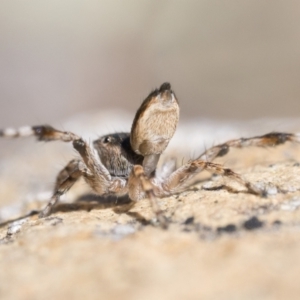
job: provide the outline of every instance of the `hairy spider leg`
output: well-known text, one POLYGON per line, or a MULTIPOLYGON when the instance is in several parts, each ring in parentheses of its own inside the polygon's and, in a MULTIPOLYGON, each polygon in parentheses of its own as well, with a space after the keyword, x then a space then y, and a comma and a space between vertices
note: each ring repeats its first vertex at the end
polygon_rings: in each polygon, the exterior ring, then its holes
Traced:
POLYGON ((153 192, 156 197, 164 197, 179 193, 186 189, 189 186, 196 175, 205 170, 211 173, 221 175, 237 182, 246 188, 249 193, 262 196, 265 195, 265 191, 261 190, 245 179, 240 175, 231 170, 232 169, 224 168, 222 165, 209 162, 198 159, 196 159, 182 166, 169 175, 169 177, 164 179, 156 178, 151 178, 150 181, 153 187, 153 192))
POLYGON ((155 215, 160 226, 165 229, 168 227, 168 223, 160 207, 155 194, 154 189, 155 186, 152 184, 152 180, 148 179, 142 166, 138 165, 135 165, 129 177, 128 182, 128 191, 131 201, 136 202, 145 198, 149 199, 152 209, 155 215))
POLYGON ((259 147, 274 147, 283 144, 287 142, 293 142, 300 143, 300 134, 296 134, 280 132, 272 132, 267 134, 259 136, 256 136, 248 138, 242 138, 230 140, 226 142, 212 147, 207 150, 201 154, 198 158, 199 158, 209 161, 213 161, 215 158, 225 156, 229 152, 230 148, 243 148, 252 146, 259 147))
POLYGON ((56 182, 53 194, 50 200, 45 208, 40 212, 39 216, 41 217, 45 217, 49 215, 50 214, 53 207, 59 200, 61 196, 67 192, 75 183, 81 176, 86 175, 87 175, 87 171, 83 164, 81 160, 78 160, 74 159, 67 164, 58 174, 56 180, 56 182))

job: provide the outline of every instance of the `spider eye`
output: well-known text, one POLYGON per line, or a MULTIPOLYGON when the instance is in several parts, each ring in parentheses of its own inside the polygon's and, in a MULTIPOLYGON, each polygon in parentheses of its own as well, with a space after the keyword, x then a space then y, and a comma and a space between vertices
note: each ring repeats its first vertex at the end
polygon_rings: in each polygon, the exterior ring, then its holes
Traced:
POLYGON ((106 136, 105 138, 104 136, 103 143, 110 143, 112 139, 111 138, 110 136, 106 136))

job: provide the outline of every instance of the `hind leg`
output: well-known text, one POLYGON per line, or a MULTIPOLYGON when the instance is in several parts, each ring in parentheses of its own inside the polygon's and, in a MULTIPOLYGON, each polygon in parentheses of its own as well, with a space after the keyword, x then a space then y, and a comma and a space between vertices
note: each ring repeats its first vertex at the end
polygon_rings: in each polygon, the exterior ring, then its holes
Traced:
POLYGON ((283 144, 287 142, 295 142, 300 143, 300 135, 298 134, 287 133, 279 132, 272 132, 261 136, 257 136, 248 138, 243 138, 231 140, 226 142, 222 144, 217 145, 210 148, 201 154, 197 159, 202 159, 208 161, 213 161, 215 158, 225 156, 229 152, 230 148, 243 148, 252 146, 259 147, 272 147, 283 144))
POLYGON ((169 177, 164 179, 160 182, 156 183, 155 181, 151 180, 152 184, 154 184, 154 191, 156 196, 161 197, 169 196, 183 191, 191 184, 196 175, 205 170, 213 174, 218 174, 237 182, 245 187, 249 193, 258 195, 263 197, 265 191, 258 188, 250 182, 246 180, 240 175, 231 170, 232 169, 224 168, 222 165, 197 159, 182 166, 172 173, 169 177))

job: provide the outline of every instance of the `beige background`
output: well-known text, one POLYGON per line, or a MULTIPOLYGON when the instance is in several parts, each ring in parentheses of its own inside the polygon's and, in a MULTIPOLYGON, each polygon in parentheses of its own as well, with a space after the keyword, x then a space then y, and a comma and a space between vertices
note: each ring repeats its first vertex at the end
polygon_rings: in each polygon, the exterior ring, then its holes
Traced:
POLYGON ((262 117, 298 117, 300 105, 300 87, 299 83, 300 67, 300 1, 242 1, 238 0, 218 1, 100 1, 96 0, 86 1, 60 0, 46 1, 33 0, 29 1, 5 1, 0 4, 0 104, 0 126, 46 123, 53 123, 83 111, 120 107, 125 108, 132 114, 149 91, 165 81, 171 82, 181 102, 183 120, 191 117, 233 119, 254 119, 262 117))

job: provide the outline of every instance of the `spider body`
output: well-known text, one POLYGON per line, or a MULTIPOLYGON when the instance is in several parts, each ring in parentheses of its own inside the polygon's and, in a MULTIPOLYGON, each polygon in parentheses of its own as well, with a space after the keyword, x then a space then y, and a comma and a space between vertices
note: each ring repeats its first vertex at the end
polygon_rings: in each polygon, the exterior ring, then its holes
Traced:
POLYGON ((231 148, 240 148, 252 146, 265 147, 275 146, 287 142, 299 142, 299 135, 288 133, 273 132, 265 135, 231 140, 208 149, 196 159, 191 161, 175 170, 168 168, 163 177, 157 177, 156 172, 157 165, 161 154, 166 148, 176 129, 179 118, 179 106, 178 101, 169 83, 163 83, 160 88, 151 92, 138 109, 133 122, 130 133, 117 133, 105 135, 94 141, 92 147, 79 136, 71 132, 58 130, 48 125, 25 127, 18 129, 8 129, 0 130, 0 137, 18 137, 34 135, 40 141, 56 141, 71 142, 80 157, 69 162, 59 173, 57 177, 53 195, 46 207, 41 211, 40 216, 44 217, 50 214, 53 207, 59 200, 61 195, 67 192, 79 178, 83 177, 95 192, 100 195, 123 195, 128 194, 133 204, 147 197, 152 205, 153 211, 162 227, 166 228, 167 222, 158 204, 157 198, 179 193, 187 188, 198 173, 204 170, 227 177, 242 184, 250 194, 265 195, 265 191, 261 190, 238 174, 231 170, 212 162, 217 157, 226 155, 231 148))

